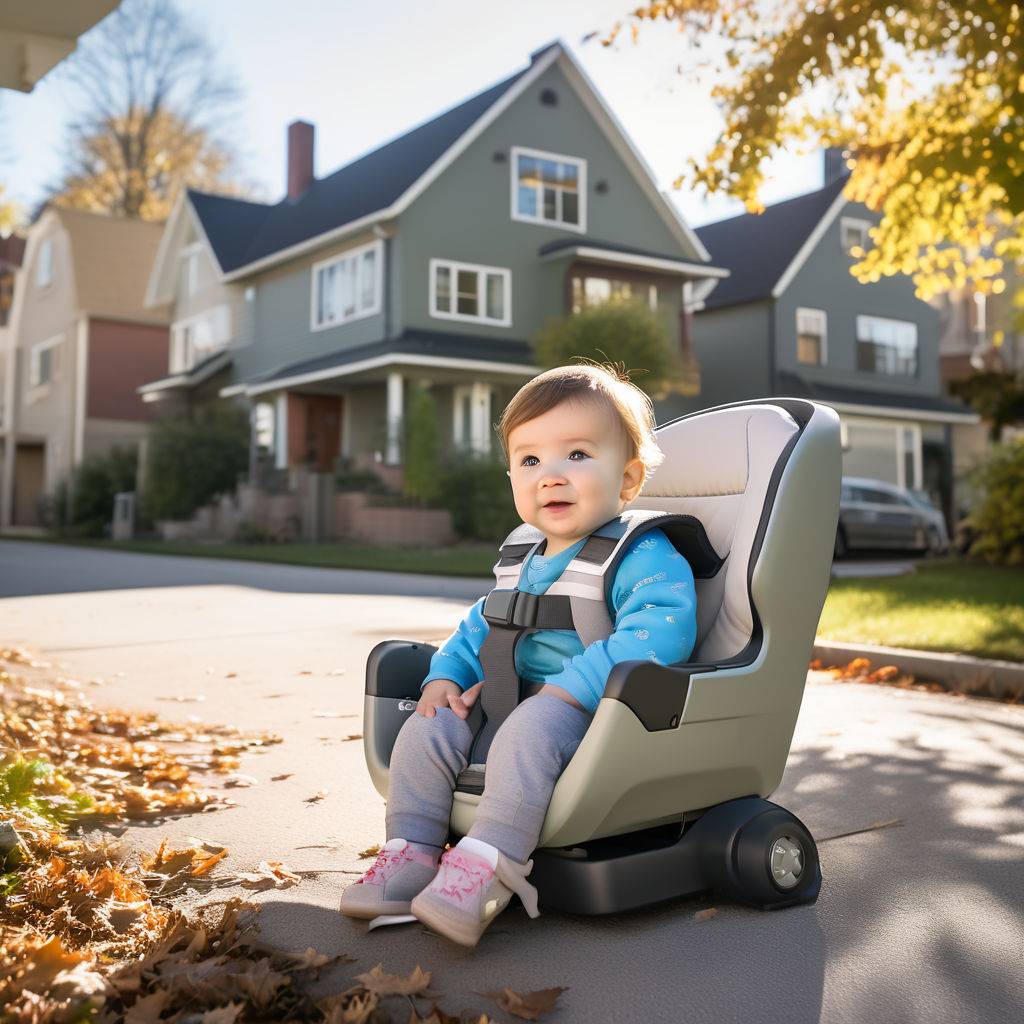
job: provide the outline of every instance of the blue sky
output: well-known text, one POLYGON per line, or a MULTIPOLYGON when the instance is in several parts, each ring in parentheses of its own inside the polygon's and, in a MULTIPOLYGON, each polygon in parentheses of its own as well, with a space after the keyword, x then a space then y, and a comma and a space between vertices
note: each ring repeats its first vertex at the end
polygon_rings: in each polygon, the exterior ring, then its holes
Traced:
MULTIPOLYGON (((722 122, 709 96, 709 85, 685 80, 675 69, 693 60, 674 26, 646 23, 635 46, 627 34, 611 49, 580 41, 589 30, 606 30, 631 7, 627 0, 521 0, 515 6, 491 0, 436 0, 428 4, 394 0, 386 5, 360 0, 180 0, 180 5, 217 48, 220 60, 238 78, 243 94, 234 135, 245 177, 262 188, 264 200, 276 202, 284 192, 286 126, 298 117, 316 124, 316 175, 320 177, 527 65, 530 52, 557 38, 567 44, 651 166, 661 188, 669 188, 689 156, 700 157, 711 148, 722 122)), ((58 180, 66 116, 73 97, 56 69, 28 95, 3 90, 0 108, 5 144, 0 155, 0 184, 27 210, 42 198, 45 184, 58 180)), ((760 197, 768 204, 821 186, 821 153, 780 155, 768 167, 769 180, 760 197)), ((717 196, 709 199, 688 188, 670 194, 685 218, 694 226, 742 212, 742 204, 717 196)))

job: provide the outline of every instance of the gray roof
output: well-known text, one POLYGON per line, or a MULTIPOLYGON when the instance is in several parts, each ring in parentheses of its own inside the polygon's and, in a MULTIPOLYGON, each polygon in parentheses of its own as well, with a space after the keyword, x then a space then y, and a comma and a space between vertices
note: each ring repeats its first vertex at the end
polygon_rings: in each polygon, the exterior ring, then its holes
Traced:
POLYGON ((298 200, 283 199, 274 206, 189 190, 188 194, 223 271, 227 273, 390 206, 511 87, 529 71, 528 67, 317 181, 298 200))
POLYGON ((961 402, 944 396, 925 395, 917 393, 882 390, 869 390, 841 385, 827 384, 809 380, 791 371, 781 370, 777 373, 778 391, 783 396, 805 398, 823 403, 854 404, 884 408, 896 408, 924 412, 964 415, 975 415, 975 410, 961 402))
POLYGON ((773 288, 846 184, 849 175, 845 174, 820 190, 769 206, 760 214, 744 214, 697 228, 696 233, 708 251, 713 265, 729 269, 731 276, 719 282, 705 300, 705 309, 714 309, 768 298, 773 288))
POLYGON ((398 338, 382 340, 368 344, 333 352, 326 355, 276 368, 243 381, 247 385, 261 385, 333 369, 343 370, 345 366, 384 355, 425 354, 444 357, 520 365, 527 371, 535 370, 531 345, 528 341, 425 330, 406 330, 398 338))

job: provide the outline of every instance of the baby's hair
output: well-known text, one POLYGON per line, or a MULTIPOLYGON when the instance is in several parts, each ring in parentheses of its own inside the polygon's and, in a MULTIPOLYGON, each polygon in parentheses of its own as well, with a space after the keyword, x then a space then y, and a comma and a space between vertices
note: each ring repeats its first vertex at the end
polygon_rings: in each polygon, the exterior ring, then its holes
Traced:
MULTIPOLYGON (((654 414, 650 398, 631 382, 623 363, 600 363, 590 360, 586 363, 555 367, 540 374, 522 386, 505 408, 496 427, 506 458, 510 462, 509 435, 516 427, 545 413, 565 401, 593 403, 615 416, 627 441, 627 463, 638 456, 644 467, 644 479, 660 465, 665 457, 654 436, 654 414)), ((574 357, 583 361, 587 357, 574 357)))

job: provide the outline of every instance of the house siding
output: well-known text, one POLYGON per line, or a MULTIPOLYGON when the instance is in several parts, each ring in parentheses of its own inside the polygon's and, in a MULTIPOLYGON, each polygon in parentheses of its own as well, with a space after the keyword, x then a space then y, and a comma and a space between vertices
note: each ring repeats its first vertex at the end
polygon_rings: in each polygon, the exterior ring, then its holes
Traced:
POLYGON ((915 296, 912 280, 902 274, 861 285, 848 270, 856 261, 841 249, 840 224, 843 216, 878 222, 878 217, 864 205, 852 203, 845 205, 776 303, 776 368, 797 373, 809 381, 866 388, 881 394, 887 391, 939 396, 940 390, 938 349, 939 335, 939 313, 930 305, 915 296), (856 369, 856 316, 860 314, 884 317, 916 323, 918 339, 918 376, 893 376, 856 369), (827 310, 827 363, 821 367, 798 362, 796 343, 796 311, 799 306, 827 310))
POLYGON ((234 378, 244 380, 268 371, 376 341, 384 337, 384 325, 389 302, 390 253, 395 245, 396 239, 386 240, 384 247, 384 287, 381 312, 322 330, 310 330, 313 265, 373 241, 375 237, 372 232, 365 232, 339 243, 323 247, 299 260, 248 279, 243 283, 254 287, 254 297, 249 303, 252 328, 252 344, 239 346, 235 352, 234 378))
MULTIPOLYGON (((572 257, 541 260, 537 252, 545 243, 566 238, 597 239, 693 261, 692 252, 684 251, 558 67, 550 68, 504 111, 401 215, 402 327, 531 340, 547 318, 567 313, 567 275, 572 257), (512 146, 586 159, 586 229, 581 234, 561 227, 514 220, 511 215, 512 146), (432 257, 511 269, 512 313, 510 327, 436 318, 429 313, 429 264, 432 257), (541 105, 540 94, 551 88, 559 99, 556 107, 541 105), (603 195, 596 191, 596 184, 603 179, 609 187, 603 195)), ((677 308, 682 288, 661 283, 658 296, 677 308)), ((677 337, 677 318, 669 318, 677 337)))
POLYGON ((102 319, 91 319, 89 323, 89 338, 86 368, 86 416, 100 419, 148 421, 153 417, 153 405, 144 403, 135 388, 163 374, 166 370, 168 359, 168 331, 165 327, 102 319))

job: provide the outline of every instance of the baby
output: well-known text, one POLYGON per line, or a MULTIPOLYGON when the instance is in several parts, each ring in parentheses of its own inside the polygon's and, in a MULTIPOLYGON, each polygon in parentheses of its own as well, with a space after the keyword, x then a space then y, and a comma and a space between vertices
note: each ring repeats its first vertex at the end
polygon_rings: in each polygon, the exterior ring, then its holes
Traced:
MULTIPOLYGON (((647 530, 627 551, 615 573, 610 614, 615 629, 608 639, 584 647, 576 631, 541 629, 523 634, 515 648, 516 672, 525 686, 524 698, 495 732, 487 754, 484 789, 470 833, 445 851, 456 779, 466 765, 475 735, 467 720, 485 685, 479 654, 489 630, 479 599, 432 659, 416 710, 401 727, 391 755, 385 843, 374 865, 342 894, 340 911, 356 918, 411 913, 430 928, 463 945, 473 946, 516 892, 531 917, 538 916, 536 889, 526 880, 555 784, 584 737, 613 665, 626 660, 645 659, 670 664, 686 660, 695 644, 696 624, 692 569, 660 529, 647 530)), ((557 580, 594 531, 618 516, 640 491, 648 474, 665 459, 654 437, 651 400, 613 367, 595 364, 556 367, 524 384, 506 408, 498 426, 518 515, 546 538, 522 569, 518 590, 541 595, 557 580)))

